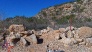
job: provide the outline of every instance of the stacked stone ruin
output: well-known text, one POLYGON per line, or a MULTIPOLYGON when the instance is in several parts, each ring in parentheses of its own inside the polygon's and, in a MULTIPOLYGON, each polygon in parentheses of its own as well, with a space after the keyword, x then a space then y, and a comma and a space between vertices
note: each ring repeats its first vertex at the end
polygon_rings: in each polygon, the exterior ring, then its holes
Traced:
POLYGON ((38 40, 37 42, 37 37, 41 38, 42 40, 43 38, 43 42, 41 43, 48 43, 49 45, 50 41, 59 41, 63 44, 65 45, 63 46, 76 45, 83 45, 92 46, 92 28, 88 27, 84 27, 86 26, 78 28, 71 26, 71 30, 70 31, 70 27, 62 28, 57 29, 59 30, 55 30, 49 27, 48 27, 45 29, 38 31, 33 30, 29 30, 25 31, 25 27, 23 25, 19 25, 13 24, 15 25, 11 25, 8 30, 9 31, 9 35, 5 38, 8 40, 12 40, 10 41, 11 45, 15 46, 13 45, 15 45, 13 42, 14 39, 19 38, 20 40, 19 41, 21 45, 25 46, 27 43, 28 42, 31 44, 37 44, 38 40))
POLYGON ((57 30, 53 30, 52 28, 48 27, 46 28, 48 29, 45 29, 41 30, 41 39, 42 37, 45 43, 49 41, 49 42, 52 41, 56 41, 54 40, 62 42, 62 44, 64 44, 66 46, 73 45, 77 45, 75 44, 79 45, 83 45, 92 46, 92 28, 88 27, 84 27, 86 26, 78 28, 72 26, 70 31, 70 27, 64 28, 60 28, 57 30))
POLYGON ((13 46, 17 44, 18 43, 14 43, 15 41, 15 39, 21 39, 17 42, 19 42, 21 46, 23 46, 27 45, 27 41, 31 44, 37 44, 37 40, 33 30, 27 31, 25 31, 25 27, 22 25, 18 25, 14 24, 10 26, 9 29, 6 30, 9 31, 9 36, 8 34, 6 38, 7 42, 9 42, 11 46, 13 46))

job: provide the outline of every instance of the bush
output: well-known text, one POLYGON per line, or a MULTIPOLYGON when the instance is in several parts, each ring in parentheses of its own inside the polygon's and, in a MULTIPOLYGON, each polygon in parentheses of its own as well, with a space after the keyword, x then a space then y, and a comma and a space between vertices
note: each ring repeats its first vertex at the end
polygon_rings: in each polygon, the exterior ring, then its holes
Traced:
POLYGON ((7 21, 9 21, 14 18, 10 17, 5 19, 7 21))
POLYGON ((43 15, 46 16, 47 16, 46 12, 42 12, 43 15))
POLYGON ((33 22, 34 21, 33 17, 29 17, 31 18, 27 18, 25 19, 29 22, 33 22))
POLYGON ((83 12, 85 8, 86 7, 82 7, 78 5, 75 5, 76 8, 73 9, 72 12, 83 12))
POLYGON ((81 0, 76 0, 77 2, 81 4, 82 3, 84 2, 81 0))
POLYGON ((91 22, 92 20, 91 18, 85 18, 84 21, 89 22, 91 22))
POLYGON ((75 19, 75 15, 73 13, 72 15, 68 15, 56 20, 57 24, 63 24, 68 23, 68 19, 69 21, 71 17, 72 21, 76 20, 75 19))
POLYGON ((52 20, 56 20, 56 19, 55 15, 53 18, 52 16, 52 20))

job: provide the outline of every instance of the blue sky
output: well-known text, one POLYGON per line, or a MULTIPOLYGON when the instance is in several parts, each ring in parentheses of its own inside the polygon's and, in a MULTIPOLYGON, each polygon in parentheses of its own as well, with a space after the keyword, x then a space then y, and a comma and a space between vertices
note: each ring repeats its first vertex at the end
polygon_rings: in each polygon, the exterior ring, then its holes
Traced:
POLYGON ((21 16, 25 15, 23 16, 29 16, 27 17, 32 16, 33 16, 37 14, 37 13, 43 9, 48 7, 51 6, 52 6, 66 2, 72 1, 70 0, 0 0, 0 15, 4 17, 2 18, 13 17, 17 15, 21 16))

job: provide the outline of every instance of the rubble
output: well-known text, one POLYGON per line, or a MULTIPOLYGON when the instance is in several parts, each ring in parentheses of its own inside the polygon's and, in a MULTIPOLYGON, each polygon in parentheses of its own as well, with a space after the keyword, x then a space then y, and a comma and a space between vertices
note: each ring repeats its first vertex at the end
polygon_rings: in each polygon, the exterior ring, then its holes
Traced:
MULTIPOLYGON (((10 33, 11 34, 7 35, 6 40, 8 40, 10 44, 10 45, 15 46, 16 46, 16 44, 19 44, 19 46, 26 47, 26 45, 30 45, 28 47, 31 45, 32 46, 44 45, 43 47, 44 47, 44 50, 45 48, 45 51, 43 50, 45 52, 47 51, 46 50, 47 48, 45 47, 44 46, 47 46, 49 43, 49 45, 48 49, 50 49, 50 48, 53 49, 53 52, 56 52, 54 51, 58 52, 56 51, 57 49, 55 48, 59 48, 63 46, 64 47, 69 47, 74 46, 78 45, 76 46, 80 45, 78 46, 82 45, 91 47, 92 45, 92 40, 91 42, 92 38, 92 31, 91 33, 92 29, 92 28, 88 27, 82 27, 78 28, 72 27, 70 31, 69 27, 64 28, 60 28, 56 30, 53 29, 49 27, 46 28, 48 29, 44 29, 39 31, 32 30, 24 31, 26 30, 21 30, 13 29, 13 31, 9 31, 10 33), (19 38, 20 40, 15 44, 14 42, 13 44, 14 39, 16 39, 19 38), (41 43, 42 42, 43 43, 38 44, 40 40, 41 43), (58 42, 55 44, 53 43, 58 42), (39 39, 43 39, 41 40, 39 39), (41 35, 38 35, 39 34, 41 35), (52 48, 51 47, 52 45, 52 48), (56 47, 53 47, 54 46, 56 47)), ((36 48, 33 48, 29 50, 29 51, 33 51, 34 52, 35 50, 35 49, 36 48), (34 50, 31 50, 33 49, 34 49, 34 50)), ((24 27, 22 26, 23 27, 17 27, 22 29, 24 27)), ((47 52, 51 52, 51 50, 48 50, 48 51, 47 52)), ((14 26, 13 24, 14 29, 16 26, 15 26, 14 26)), ((17 25, 17 26, 21 26, 22 25, 17 25)), ((9 28, 11 29, 10 26, 9 28)), ((39 47, 38 49, 40 49, 39 47)))

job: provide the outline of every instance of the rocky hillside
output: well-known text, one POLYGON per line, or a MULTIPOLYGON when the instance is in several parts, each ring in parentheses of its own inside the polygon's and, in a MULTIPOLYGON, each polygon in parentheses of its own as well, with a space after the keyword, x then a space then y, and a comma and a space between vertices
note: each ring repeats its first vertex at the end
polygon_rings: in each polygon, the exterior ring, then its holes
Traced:
MULTIPOLYGON (((47 20, 56 24, 63 24, 70 23, 68 22, 70 17, 74 19, 73 20, 72 22, 77 24, 74 25, 78 26, 76 25, 80 23, 81 23, 84 25, 86 25, 82 23, 91 22, 90 21, 92 20, 91 17, 92 19, 92 13, 91 15, 92 11, 92 6, 91 8, 92 4, 92 1, 90 0, 78 0, 75 2, 66 3, 59 5, 53 6, 45 9, 39 12, 35 17, 39 19, 49 19, 47 20)), ((89 26, 91 26, 90 24, 89 26)), ((87 24, 88 26, 88 23, 87 24)))
POLYGON ((92 13, 91 15, 92 9, 91 5, 92 7, 92 1, 90 0, 78 0, 75 2, 66 3, 59 5, 53 6, 45 9, 39 12, 36 16, 36 17, 40 19, 40 18, 47 19, 57 18, 61 18, 65 16, 72 15, 72 14, 76 16, 75 17, 79 18, 83 18, 87 17, 88 18, 92 18, 92 13))

